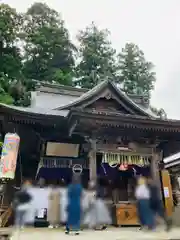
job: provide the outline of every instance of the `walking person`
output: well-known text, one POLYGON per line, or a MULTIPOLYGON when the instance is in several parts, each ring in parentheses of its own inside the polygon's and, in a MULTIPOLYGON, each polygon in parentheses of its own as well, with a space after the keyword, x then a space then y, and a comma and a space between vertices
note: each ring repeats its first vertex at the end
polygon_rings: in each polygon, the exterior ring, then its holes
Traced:
POLYGON ((119 179, 115 178, 117 179, 112 180, 111 184, 112 190, 112 198, 113 204, 118 204, 119 200, 119 194, 118 181, 117 180, 119 179))
POLYGON ((97 230, 104 230, 106 229, 108 224, 111 224, 111 219, 109 211, 104 201, 104 195, 103 186, 101 186, 101 182, 100 181, 96 188, 96 186, 95 183, 91 182, 90 183, 89 187, 88 196, 89 208, 86 214, 84 222, 89 228, 97 230))
POLYGON ((67 220, 66 229, 65 233, 68 234, 70 233, 70 229, 71 230, 76 233, 75 234, 75 235, 79 235, 80 226, 81 222, 81 200, 83 188, 80 182, 80 177, 75 175, 73 178, 72 182, 68 187, 68 191, 67 196, 68 200, 67 213, 67 220))
POLYGON ((97 194, 96 199, 95 205, 96 219, 96 230, 105 230, 107 227, 108 224, 109 226, 112 222, 108 207, 107 206, 104 200, 101 196, 97 194))
POLYGON ((48 204, 47 219, 49 223, 49 228, 58 228, 60 223, 60 190, 54 185, 52 185, 49 196, 49 200, 48 204))
POLYGON ((60 221, 63 226, 65 226, 67 221, 67 191, 66 184, 64 179, 61 179, 60 186, 60 221))
POLYGON ((94 181, 90 181, 88 185, 88 188, 85 194, 85 202, 86 206, 84 212, 83 225, 87 226, 88 228, 92 229, 96 227, 96 209, 95 205, 96 199, 96 188, 95 190, 96 185, 94 181))
POLYGON ((22 186, 20 190, 21 191, 16 192, 14 197, 13 206, 15 210, 15 227, 18 229, 22 229, 25 225, 25 217, 27 212, 30 207, 30 202, 32 198, 29 192, 28 193, 29 182, 25 182, 22 186))
POLYGON ((99 230, 104 230, 108 227, 106 226, 112 223, 111 218, 108 207, 107 206, 104 200, 105 196, 105 186, 106 188, 108 183, 107 178, 99 178, 97 183, 96 200, 95 204, 96 210, 96 229, 99 230))
POLYGON ((137 186, 135 191, 135 195, 137 202, 137 206, 139 218, 140 223, 142 228, 146 227, 149 229, 154 229, 154 220, 153 213, 150 207, 150 191, 147 185, 146 180, 144 177, 140 177, 137 181, 137 186))
POLYGON ((150 206, 153 212, 154 216, 158 216, 158 217, 162 218, 166 226, 166 231, 169 231, 172 226, 172 222, 171 220, 167 218, 163 204, 160 194, 160 190, 154 181, 149 177, 147 180, 149 189, 150 191, 150 206))

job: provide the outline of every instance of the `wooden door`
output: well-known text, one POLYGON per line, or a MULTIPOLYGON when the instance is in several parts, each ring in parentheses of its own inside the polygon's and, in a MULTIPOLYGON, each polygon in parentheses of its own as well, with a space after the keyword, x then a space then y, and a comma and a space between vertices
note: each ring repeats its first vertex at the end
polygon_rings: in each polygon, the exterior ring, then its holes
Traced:
POLYGON ((166 170, 162 170, 161 173, 162 178, 162 182, 163 194, 165 202, 165 207, 166 213, 168 217, 172 216, 173 211, 174 207, 172 192, 172 188, 171 183, 169 172, 166 170))

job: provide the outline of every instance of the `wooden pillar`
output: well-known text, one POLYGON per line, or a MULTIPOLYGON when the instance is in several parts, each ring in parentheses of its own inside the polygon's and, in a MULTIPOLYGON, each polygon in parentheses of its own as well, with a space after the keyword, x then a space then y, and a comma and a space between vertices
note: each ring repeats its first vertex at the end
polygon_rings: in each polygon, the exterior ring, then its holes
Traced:
POLYGON ((159 164, 157 164, 161 161, 162 155, 162 153, 157 151, 153 150, 152 154, 151 167, 151 174, 152 178, 156 183, 159 187, 160 190, 161 188, 160 173, 159 168, 159 164))
POLYGON ((97 171, 96 156, 96 139, 91 139, 90 141, 91 145, 91 149, 89 153, 89 168, 90 180, 92 181, 96 181, 97 177, 97 171))

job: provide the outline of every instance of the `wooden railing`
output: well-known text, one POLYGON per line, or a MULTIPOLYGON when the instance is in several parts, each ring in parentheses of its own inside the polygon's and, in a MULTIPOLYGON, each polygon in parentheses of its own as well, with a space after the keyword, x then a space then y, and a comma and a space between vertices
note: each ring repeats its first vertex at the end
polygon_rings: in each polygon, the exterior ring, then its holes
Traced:
POLYGON ((8 221, 10 218, 12 214, 12 207, 10 206, 8 207, 3 207, 3 209, 1 209, 1 213, 2 213, 0 216, 0 227, 5 227, 8 222, 8 221))

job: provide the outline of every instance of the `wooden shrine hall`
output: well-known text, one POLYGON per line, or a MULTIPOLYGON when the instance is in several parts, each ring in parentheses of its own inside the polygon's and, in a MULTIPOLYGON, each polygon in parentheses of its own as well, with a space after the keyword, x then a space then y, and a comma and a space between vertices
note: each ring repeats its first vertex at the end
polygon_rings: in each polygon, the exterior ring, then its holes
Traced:
POLYGON ((149 107, 149 103, 146 98, 126 95, 113 83, 107 80, 102 82, 91 90, 75 88, 71 87, 44 83, 36 91, 32 93, 32 102, 30 107, 24 108, 4 105, 0 105, 1 134, 3 139, 6 132, 17 133, 20 137, 20 145, 17 163, 15 181, 19 183, 21 177, 34 179, 43 178, 48 181, 55 178, 58 179, 62 178, 69 182, 72 175, 72 169, 79 168, 82 170, 82 181, 85 186, 89 179, 94 180, 103 177, 113 185, 107 185, 107 198, 109 202, 115 206, 115 221, 117 225, 131 225, 138 224, 136 211, 134 194, 135 180, 138 175, 151 176, 159 185, 162 191, 162 196, 164 200, 168 215, 172 214, 173 206, 171 185, 169 176, 167 171, 163 169, 162 159, 167 156, 178 150, 178 146, 180 141, 180 121, 175 120, 161 119, 152 112, 149 107), (116 200, 113 199, 113 193, 112 189, 117 189, 116 200))

